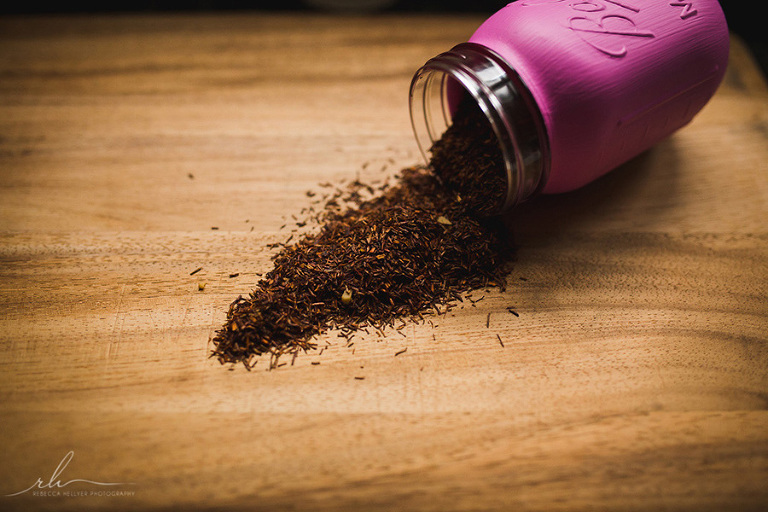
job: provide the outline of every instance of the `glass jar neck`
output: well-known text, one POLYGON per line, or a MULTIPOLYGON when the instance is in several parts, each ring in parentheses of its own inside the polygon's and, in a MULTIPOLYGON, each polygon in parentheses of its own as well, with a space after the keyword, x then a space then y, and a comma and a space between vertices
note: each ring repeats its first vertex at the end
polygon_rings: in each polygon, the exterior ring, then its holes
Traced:
POLYGON ((546 131, 542 117, 531 94, 513 68, 489 48, 475 43, 462 43, 430 60, 416 72, 411 83, 409 102, 411 122, 418 145, 426 161, 430 161, 428 151, 452 123, 453 114, 460 99, 468 93, 478 105, 489 121, 498 140, 505 164, 507 179, 507 189, 505 199, 498 211, 504 211, 538 193, 545 185, 549 166, 546 131))

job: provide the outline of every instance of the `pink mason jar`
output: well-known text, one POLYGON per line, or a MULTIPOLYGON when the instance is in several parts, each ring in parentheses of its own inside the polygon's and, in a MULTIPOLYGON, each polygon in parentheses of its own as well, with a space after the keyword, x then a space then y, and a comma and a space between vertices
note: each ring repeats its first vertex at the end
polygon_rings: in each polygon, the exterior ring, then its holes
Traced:
POLYGON ((462 96, 470 95, 486 115, 497 137, 506 164, 507 192, 502 211, 538 193, 557 193, 575 190, 634 157, 688 123, 704 107, 722 81, 728 59, 729 35, 723 11, 716 0, 669 1, 665 0, 518 0, 501 9, 478 28, 469 41, 433 58, 417 71, 410 86, 410 116, 418 145, 427 160, 429 149, 451 123, 453 110, 462 96))

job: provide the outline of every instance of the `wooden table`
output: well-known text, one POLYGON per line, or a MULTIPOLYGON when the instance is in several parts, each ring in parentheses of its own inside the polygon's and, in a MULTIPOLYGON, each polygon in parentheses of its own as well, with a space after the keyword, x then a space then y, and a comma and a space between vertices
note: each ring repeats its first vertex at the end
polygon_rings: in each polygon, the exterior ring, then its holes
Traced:
POLYGON ((768 89, 744 46, 734 38, 728 75, 717 95, 693 123, 651 151, 582 191, 532 202, 511 217, 519 253, 509 287, 431 324, 409 324, 402 335, 360 337, 347 349, 332 332, 318 340, 327 350, 309 353, 277 371, 230 369, 209 358, 212 336, 235 297, 248 293, 271 264, 267 244, 285 240, 283 225, 309 203, 305 193, 322 182, 374 177, 420 161, 407 116, 407 89, 412 74, 426 59, 468 37, 482 18, 423 16, 366 18, 234 14, 7 18, 0 20, 0 372, 0 494, 0 507, 4 510, 174 509, 313 510, 757 510, 768 506, 768 89))

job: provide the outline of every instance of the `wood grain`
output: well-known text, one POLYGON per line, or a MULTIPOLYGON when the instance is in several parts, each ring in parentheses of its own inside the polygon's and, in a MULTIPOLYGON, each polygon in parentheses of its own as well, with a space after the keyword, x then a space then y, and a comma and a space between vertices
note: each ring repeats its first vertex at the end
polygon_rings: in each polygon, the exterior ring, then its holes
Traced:
POLYGON ((253 14, 1 18, 0 22, 0 428, 0 509, 7 510, 636 510, 764 510, 768 503, 768 207, 768 89, 745 47, 734 37, 728 74, 716 96, 694 122, 649 152, 575 194, 539 198, 509 215, 510 234, 520 249, 507 291, 476 291, 483 299, 385 336, 359 335, 348 348, 331 332, 318 338, 319 349, 271 373, 261 361, 252 372, 223 366, 209 358, 210 338, 223 321, 229 302, 250 291, 270 265, 269 243, 285 240, 319 182, 378 177, 419 161, 407 114, 407 90, 412 72, 428 58, 469 36, 482 18, 412 16, 351 18, 253 14), (85 493, 71 496, 6 496, 48 479, 69 450, 74 456, 58 480, 81 478, 114 483, 128 495, 91 494, 106 488, 80 482, 58 489, 85 493))

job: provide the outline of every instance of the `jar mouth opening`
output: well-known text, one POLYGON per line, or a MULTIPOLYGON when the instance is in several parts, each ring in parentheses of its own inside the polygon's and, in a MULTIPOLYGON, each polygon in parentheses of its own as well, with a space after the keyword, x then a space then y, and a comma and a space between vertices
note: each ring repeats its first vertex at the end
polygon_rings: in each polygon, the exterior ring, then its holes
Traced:
POLYGON ((531 119, 529 98, 521 98, 521 91, 524 87, 515 73, 502 65, 503 61, 490 50, 474 43, 462 43, 451 50, 431 59, 416 72, 411 83, 409 105, 412 128, 420 151, 426 163, 430 164, 430 149, 452 124, 454 114, 462 99, 469 98, 476 103, 487 119, 495 134, 504 162, 504 172, 506 176, 506 191, 499 194, 503 199, 491 209, 494 213, 501 213, 522 202, 543 187, 546 176, 544 152, 547 137, 542 137, 543 121, 531 119))
POLYGON ((501 143, 505 136, 505 132, 499 125, 500 121, 495 114, 499 106, 493 105, 483 85, 474 80, 470 74, 460 69, 444 69, 439 64, 435 67, 424 67, 417 73, 410 100, 411 119, 414 132, 421 154, 427 164, 431 161, 430 150, 435 142, 441 139, 453 122, 454 115, 460 103, 468 98, 475 102, 488 120, 499 142, 499 149, 503 155, 507 188, 505 192, 497 191, 489 197, 498 196, 503 198, 494 205, 488 205, 488 210, 494 214, 507 210, 513 202, 511 184, 515 181, 514 154, 509 154, 509 145, 501 143))

